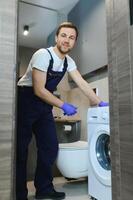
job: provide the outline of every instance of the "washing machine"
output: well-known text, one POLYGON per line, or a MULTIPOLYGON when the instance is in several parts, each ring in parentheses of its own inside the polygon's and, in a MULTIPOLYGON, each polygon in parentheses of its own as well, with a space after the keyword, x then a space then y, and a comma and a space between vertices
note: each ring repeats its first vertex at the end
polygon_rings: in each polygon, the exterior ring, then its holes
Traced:
POLYGON ((109 108, 108 106, 106 107, 93 107, 88 109, 87 118, 87 129, 88 135, 89 151, 89 155, 88 176, 88 191, 89 197, 90 195, 92 199, 101 200, 110 200, 112 199, 111 190, 111 170, 110 149, 110 136, 109 115, 109 108))

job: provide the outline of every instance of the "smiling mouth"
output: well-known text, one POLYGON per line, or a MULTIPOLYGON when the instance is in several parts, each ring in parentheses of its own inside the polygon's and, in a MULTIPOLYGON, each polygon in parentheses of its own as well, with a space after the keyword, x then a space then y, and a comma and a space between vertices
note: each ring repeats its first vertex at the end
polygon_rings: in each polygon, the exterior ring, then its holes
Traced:
POLYGON ((64 48, 69 48, 69 45, 63 45, 64 48))
POLYGON ((67 43, 65 43, 61 45, 64 45, 62 46, 69 47, 69 44, 67 43))

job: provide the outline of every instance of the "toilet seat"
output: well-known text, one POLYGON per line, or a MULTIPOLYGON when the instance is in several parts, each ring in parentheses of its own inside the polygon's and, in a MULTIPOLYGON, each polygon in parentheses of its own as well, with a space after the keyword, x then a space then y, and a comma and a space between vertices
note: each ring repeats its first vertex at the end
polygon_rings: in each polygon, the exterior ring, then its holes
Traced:
POLYGON ((88 148, 88 142, 84 141, 75 141, 77 142, 67 143, 60 143, 59 145, 59 149, 68 150, 68 149, 73 150, 80 150, 84 149, 87 150, 88 148))

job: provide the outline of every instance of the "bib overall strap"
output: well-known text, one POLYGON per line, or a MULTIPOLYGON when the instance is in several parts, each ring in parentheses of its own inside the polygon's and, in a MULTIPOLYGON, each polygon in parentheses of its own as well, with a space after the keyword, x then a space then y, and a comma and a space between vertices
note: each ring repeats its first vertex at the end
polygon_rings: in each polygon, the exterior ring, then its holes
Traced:
POLYGON ((49 67, 47 67, 51 70, 53 66, 54 61, 51 53, 49 50, 50 49, 46 49, 50 55, 51 58, 49 63, 49 67))
MULTIPOLYGON (((54 61, 51 53, 49 50, 50 49, 46 49, 50 55, 51 59, 50 60, 49 66, 49 70, 52 70, 53 65, 54 61)), ((66 56, 64 62, 63 72, 66 72, 68 65, 66 56)))

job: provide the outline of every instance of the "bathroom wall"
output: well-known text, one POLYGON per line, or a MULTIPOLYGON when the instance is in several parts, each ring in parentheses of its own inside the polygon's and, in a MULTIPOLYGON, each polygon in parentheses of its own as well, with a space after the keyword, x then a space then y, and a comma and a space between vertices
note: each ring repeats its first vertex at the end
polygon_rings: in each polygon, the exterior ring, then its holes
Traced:
POLYGON ((79 2, 69 14, 68 16, 68 20, 74 22, 78 28, 79 30, 79 35, 77 43, 75 47, 72 52, 72 55, 76 62, 77 62, 78 68, 82 75, 83 75, 90 72, 95 70, 107 64, 107 43, 106 22, 106 15, 105 0, 96 0, 82 1, 80 0, 79 2))
POLYGON ((133 50, 131 40, 133 27, 130 26, 129 13, 129 1, 123 0, 106 0, 107 8, 107 27, 108 49, 109 71, 109 88, 110 110, 110 114, 111 122, 110 120, 111 136, 111 152, 112 174, 112 194, 113 200, 133 200, 133 137, 133 76, 133 50))
POLYGON ((15 96, 16 90, 15 92, 16 70, 16 50, 17 28, 17 0, 1 0, 0 3, 0 200, 14 200, 13 194, 14 188, 13 182, 13 178, 15 178, 14 173, 15 165, 14 167, 15 161, 14 151, 15 149, 15 96))
POLYGON ((30 60, 33 54, 37 49, 30 48, 21 46, 19 46, 18 51, 18 59, 19 69, 18 74, 19 72, 19 77, 21 77, 25 72, 28 66, 30 60))

